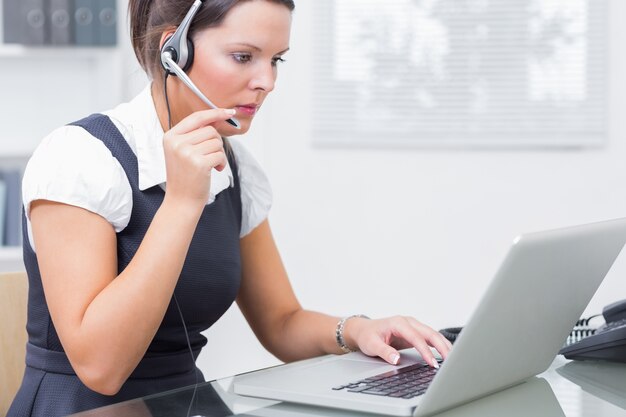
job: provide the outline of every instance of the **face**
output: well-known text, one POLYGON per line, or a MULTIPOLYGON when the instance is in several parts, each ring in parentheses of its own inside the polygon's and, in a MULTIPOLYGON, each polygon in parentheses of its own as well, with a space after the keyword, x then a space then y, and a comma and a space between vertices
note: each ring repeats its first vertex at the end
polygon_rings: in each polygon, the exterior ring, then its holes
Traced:
MULTIPOLYGON (((283 55, 289 48, 291 13, 284 5, 263 0, 244 1, 229 11, 221 25, 198 32, 194 38, 194 62, 188 74, 202 92, 216 105, 223 108, 234 108, 237 112, 235 116, 241 123, 241 129, 237 129, 225 122, 221 122, 215 126, 222 136, 227 136, 245 133, 249 128, 253 119, 269 93, 274 89, 278 69, 283 55)), ((189 90, 184 85, 180 91, 180 99, 176 105, 180 110, 184 111, 183 116, 195 111, 206 109, 206 105, 189 90)))

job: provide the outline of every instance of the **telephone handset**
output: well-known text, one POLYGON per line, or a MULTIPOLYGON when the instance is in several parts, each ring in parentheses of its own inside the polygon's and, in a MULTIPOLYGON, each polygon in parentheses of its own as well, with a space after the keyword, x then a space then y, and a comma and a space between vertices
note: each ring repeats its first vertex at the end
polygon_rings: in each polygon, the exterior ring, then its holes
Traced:
MULTIPOLYGON (((579 320, 567 340, 566 345, 558 352, 567 358, 581 360, 608 360, 626 363, 626 299, 605 306, 601 314, 579 320), (593 326, 590 322, 597 317, 604 317, 605 324, 598 326, 593 326)), ((439 330, 450 342, 454 342, 462 330, 462 327, 456 327, 439 330)))
MULTIPOLYGON (((584 335, 580 340, 568 344, 561 349, 559 353, 569 359, 590 360, 598 360, 598 359, 622 362, 626 362, 626 299, 608 305, 603 309, 602 315, 606 323, 596 328, 588 327, 589 322, 594 316, 588 319, 583 319, 578 322, 584 322, 583 325, 587 326, 588 335, 584 335)), ((573 332, 580 331, 575 328, 573 332)))
POLYGON ((608 305, 604 308, 602 313, 607 323, 626 319, 626 300, 621 300, 608 305))

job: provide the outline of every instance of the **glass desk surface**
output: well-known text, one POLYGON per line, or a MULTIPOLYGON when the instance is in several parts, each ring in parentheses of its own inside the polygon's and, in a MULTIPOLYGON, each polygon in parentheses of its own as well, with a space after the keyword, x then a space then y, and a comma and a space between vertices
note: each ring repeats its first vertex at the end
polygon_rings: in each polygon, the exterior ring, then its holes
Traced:
MULTIPOLYGON (((475 416, 531 416, 554 417, 561 416, 626 417, 626 364, 603 362, 583 362, 569 361, 559 355, 547 371, 522 384, 447 411, 437 415, 442 417, 475 416)), ((204 416, 208 417, 239 416, 249 416, 340 417, 364 417, 373 415, 335 409, 300 405, 245 397, 234 394, 232 385, 236 376, 221 379, 137 399, 76 414, 72 417, 183 417, 204 416)))

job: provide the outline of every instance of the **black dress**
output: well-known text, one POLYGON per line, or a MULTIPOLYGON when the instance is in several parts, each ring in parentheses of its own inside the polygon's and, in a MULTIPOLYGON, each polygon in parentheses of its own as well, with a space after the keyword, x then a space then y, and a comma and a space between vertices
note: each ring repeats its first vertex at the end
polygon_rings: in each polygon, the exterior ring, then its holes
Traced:
MULTIPOLYGON (((28 319, 27 324, 28 338, 25 375, 21 386, 6 417, 57 417, 193 384, 198 380, 203 381, 203 377, 192 360, 188 347, 182 319, 173 298, 162 322, 144 357, 119 392, 113 396, 101 395, 87 388, 75 374, 65 354, 51 319, 45 299, 36 255, 29 245, 25 216, 23 222, 23 242, 24 259, 29 281, 28 319)), ((235 159, 229 155, 235 185, 219 193, 213 203, 205 207, 192 240, 175 292, 189 335, 195 359, 208 340, 200 333, 217 321, 234 301, 240 285, 241 269, 239 242, 242 215, 240 190, 235 159)), ((164 197, 164 191, 158 186, 141 191, 138 186, 138 164, 136 156, 119 131, 107 116, 95 114, 75 123, 103 142, 123 167, 132 188, 133 207, 129 225, 117 235, 118 271, 122 271, 132 259, 164 197)))

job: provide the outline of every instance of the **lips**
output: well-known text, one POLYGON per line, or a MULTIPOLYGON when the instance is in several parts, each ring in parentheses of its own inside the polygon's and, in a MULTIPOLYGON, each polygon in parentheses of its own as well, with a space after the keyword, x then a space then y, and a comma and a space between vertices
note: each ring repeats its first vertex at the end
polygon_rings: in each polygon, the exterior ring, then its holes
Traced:
POLYGON ((260 106, 254 103, 250 104, 234 106, 238 113, 249 116, 254 116, 258 110, 259 107, 260 106))

